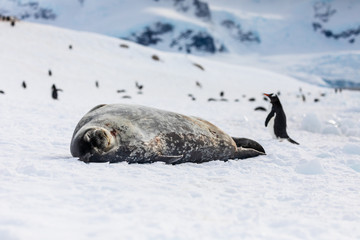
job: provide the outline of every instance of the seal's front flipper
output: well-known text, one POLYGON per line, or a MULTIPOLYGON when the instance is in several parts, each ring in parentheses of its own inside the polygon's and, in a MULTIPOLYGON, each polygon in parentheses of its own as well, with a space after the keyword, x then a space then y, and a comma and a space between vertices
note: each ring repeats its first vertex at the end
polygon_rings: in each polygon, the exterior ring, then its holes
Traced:
POLYGON ((234 155, 234 158, 242 159, 254 157, 262 155, 266 155, 265 152, 261 152, 251 148, 246 148, 238 147, 237 150, 234 155))
POLYGON ((245 138, 238 138, 232 137, 232 138, 235 142, 237 147, 240 147, 254 149, 260 152, 265 153, 265 151, 263 147, 257 142, 253 140, 245 138))
POLYGON ((183 155, 175 155, 177 156, 171 155, 160 155, 156 156, 153 160, 154 161, 158 161, 165 162, 167 164, 175 164, 179 163, 179 162, 183 157, 183 155))

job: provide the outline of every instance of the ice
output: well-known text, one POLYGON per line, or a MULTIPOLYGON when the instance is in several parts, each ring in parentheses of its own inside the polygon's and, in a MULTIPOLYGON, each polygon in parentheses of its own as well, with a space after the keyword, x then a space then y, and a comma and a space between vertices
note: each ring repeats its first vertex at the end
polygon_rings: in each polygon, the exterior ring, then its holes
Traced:
POLYGON ((323 174, 324 172, 324 170, 322 166, 320 161, 318 160, 309 160, 311 161, 306 161, 301 163, 296 167, 295 171, 302 174, 312 175, 315 174, 323 174))
POLYGON ((304 130, 315 133, 319 133, 322 132, 322 124, 319 119, 316 113, 310 113, 306 114, 302 121, 302 123, 301 128, 304 130))
POLYGON ((345 153, 350 154, 360 155, 360 148, 358 144, 354 144, 350 143, 345 145, 344 144, 343 150, 345 153))

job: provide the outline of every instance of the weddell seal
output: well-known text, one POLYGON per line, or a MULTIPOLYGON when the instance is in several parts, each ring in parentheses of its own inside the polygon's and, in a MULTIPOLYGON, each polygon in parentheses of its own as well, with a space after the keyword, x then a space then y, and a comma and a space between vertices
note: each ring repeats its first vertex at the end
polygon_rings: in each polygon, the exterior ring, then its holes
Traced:
POLYGON ((242 159, 266 154, 264 150, 260 144, 252 140, 244 138, 233 138, 209 122, 196 117, 191 117, 176 113, 138 105, 116 104, 104 104, 93 107, 79 122, 74 131, 70 147, 72 156, 79 157, 82 162, 108 162, 112 163, 125 161, 129 163, 149 163, 160 161, 170 164, 189 162, 200 163, 215 160, 242 159))

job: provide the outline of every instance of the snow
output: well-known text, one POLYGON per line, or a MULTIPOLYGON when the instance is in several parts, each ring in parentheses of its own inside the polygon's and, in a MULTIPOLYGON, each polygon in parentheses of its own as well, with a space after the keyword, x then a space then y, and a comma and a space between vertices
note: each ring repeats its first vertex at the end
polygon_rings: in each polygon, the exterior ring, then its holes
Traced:
MULTIPOLYGON (((8 23, 0 22, 0 89, 6 92, 0 95, 0 236, 1 240, 26 239, 355 239, 360 238, 360 209, 359 205, 360 189, 360 104, 359 91, 344 91, 337 93, 318 82, 299 81, 281 67, 273 67, 280 63, 292 63, 303 56, 260 57, 236 58, 232 56, 205 58, 158 51, 121 40, 100 35, 23 22, 18 22, 13 29, 8 23), (169 110, 206 119, 233 136, 252 138, 263 145, 268 155, 239 161, 231 160, 227 162, 215 161, 202 164, 187 163, 173 166, 160 163, 142 165, 122 163, 114 164, 86 164, 70 156, 69 146, 73 131, 80 118, 93 107, 102 103, 133 103, 169 110), (254 111, 255 106, 271 107, 263 99, 262 93, 278 92, 288 120, 288 134, 301 145, 273 139, 263 124, 268 113, 254 111), (62 90, 57 101, 51 99, 51 87, 54 83, 62 90), (224 91, 227 101, 207 102, 210 97, 219 99, 219 91, 224 91), (143 94, 137 94, 136 81, 144 85, 143 94), (299 87, 306 96, 306 103, 299 96, 299 87), (21 81, 26 81, 28 87, 22 90, 21 81), (193 65, 195 63, 204 67, 204 72, 193 65), (248 102, 249 97, 256 97, 256 102, 248 102), (151 60, 155 53, 161 61, 151 60), (130 48, 120 48, 119 44, 127 44, 130 48), (126 89, 126 93, 117 93, 117 89, 126 89), (202 84, 202 89, 196 86, 196 80, 202 84), (100 87, 95 88, 95 81, 99 81, 100 87), (187 96, 192 93, 196 102, 187 96), (54 73, 48 77, 49 68, 54 73), (121 98, 129 94, 131 99, 121 98), (321 99, 316 104, 314 98, 321 99)), ((314 59, 312 55, 307 55, 306 59, 314 59)))

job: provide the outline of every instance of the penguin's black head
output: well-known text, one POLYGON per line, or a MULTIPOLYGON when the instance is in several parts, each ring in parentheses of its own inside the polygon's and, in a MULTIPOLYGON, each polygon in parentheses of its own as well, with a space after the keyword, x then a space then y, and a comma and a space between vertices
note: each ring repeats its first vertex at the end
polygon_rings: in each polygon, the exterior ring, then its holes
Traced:
POLYGON ((273 104, 280 103, 280 101, 277 95, 272 93, 270 94, 264 94, 266 93, 262 94, 266 96, 271 100, 269 101, 273 104))

